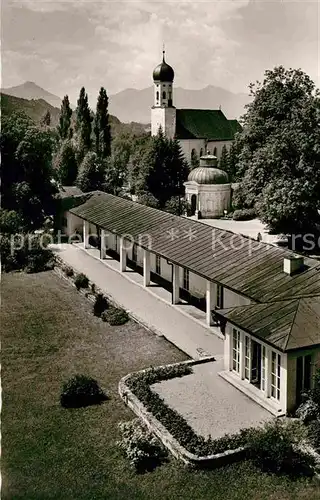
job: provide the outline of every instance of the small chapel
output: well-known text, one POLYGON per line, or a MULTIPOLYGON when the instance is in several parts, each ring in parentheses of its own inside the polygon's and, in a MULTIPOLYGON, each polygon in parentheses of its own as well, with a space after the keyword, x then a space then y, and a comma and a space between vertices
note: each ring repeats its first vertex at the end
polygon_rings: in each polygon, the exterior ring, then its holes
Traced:
POLYGON ((157 135, 160 127, 167 138, 178 138, 182 151, 187 161, 191 164, 191 158, 195 155, 199 158, 207 153, 208 151, 219 159, 224 145, 229 148, 233 141, 236 133, 241 130, 241 126, 237 120, 228 120, 220 109, 216 110, 204 109, 177 109, 174 105, 174 70, 165 60, 165 51, 163 51, 163 57, 162 62, 153 70, 154 94, 154 101, 151 111, 151 135, 157 135))

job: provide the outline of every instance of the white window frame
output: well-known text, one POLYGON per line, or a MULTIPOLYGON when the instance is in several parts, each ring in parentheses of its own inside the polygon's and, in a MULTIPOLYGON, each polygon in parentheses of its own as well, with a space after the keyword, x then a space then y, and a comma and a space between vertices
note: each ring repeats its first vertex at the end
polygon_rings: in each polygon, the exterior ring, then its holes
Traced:
POLYGON ((252 357, 251 359, 252 354, 251 341, 251 337, 245 334, 244 337, 244 379, 250 382, 251 382, 252 361, 252 357))
POLYGON ((281 397, 281 355, 275 351, 271 349, 271 360, 270 383, 270 397, 275 400, 279 402, 281 397))
POLYGON ((238 329, 234 328, 232 330, 231 355, 231 367, 232 371, 240 375, 240 361, 241 339, 241 333, 238 329))

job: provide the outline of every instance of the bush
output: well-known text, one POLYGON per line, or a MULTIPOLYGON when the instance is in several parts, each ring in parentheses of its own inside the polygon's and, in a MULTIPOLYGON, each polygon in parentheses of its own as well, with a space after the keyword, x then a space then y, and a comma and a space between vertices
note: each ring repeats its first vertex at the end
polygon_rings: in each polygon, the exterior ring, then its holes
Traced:
POLYGON ((299 406, 296 412, 296 416, 301 419, 303 423, 307 424, 312 421, 317 419, 319 415, 319 408, 317 404, 310 398, 309 398, 299 406))
POLYGON ((101 318, 112 326, 121 325, 125 324, 129 319, 128 313, 124 310, 125 309, 114 307, 112 306, 101 314, 101 318))
POLYGON ((54 255, 52 251, 46 247, 45 237, 32 234, 22 234, 16 240, 12 240, 12 235, 5 234, 1 235, 0 244, 1 257, 3 270, 7 272, 15 270, 24 270, 29 273, 34 272, 38 272, 53 268, 54 259, 54 255))
POLYGON ((60 400, 61 406, 68 408, 77 408, 97 404, 99 404, 107 399, 107 397, 100 388, 96 380, 90 377, 83 375, 76 375, 63 385, 60 400))
POLYGON ((181 216, 186 214, 187 216, 191 216, 192 214, 191 205, 186 200, 181 197, 177 196, 174 196, 167 201, 163 210, 174 215, 181 216))
POLYGON ((99 293, 96 298, 93 308, 94 315, 98 317, 101 317, 102 313, 108 308, 108 302, 106 298, 106 297, 103 296, 103 294, 99 293))
POLYGON ((148 192, 142 192, 144 193, 140 193, 138 197, 138 203, 154 208, 159 208, 159 201, 155 196, 148 192))
POLYGON ((81 288, 87 288, 89 284, 89 280, 87 276, 85 274, 81 273, 79 273, 75 278, 74 283, 78 291, 81 288))
POLYGON ((131 465, 138 472, 150 471, 166 459, 167 453, 161 444, 152 433, 147 428, 143 426, 138 418, 131 421, 119 423, 119 428, 122 435, 121 440, 117 442, 117 444, 122 452, 129 460, 131 465))
POLYGON ((62 269, 66 276, 68 277, 72 277, 74 275, 74 271, 73 271, 72 267, 65 265, 67 266, 63 266, 62 269))
POLYGON ((256 213, 255 209, 251 208, 249 209, 245 209, 235 210, 233 214, 233 220, 238 221, 246 221, 254 219, 256 217, 256 213))
POLYGON ((315 449, 319 454, 320 452, 320 420, 316 420, 312 422, 311 422, 309 426, 308 427, 308 439, 310 443, 315 449))
POLYGON ((278 419, 274 421, 267 422, 263 428, 250 429, 247 437, 248 455, 258 467, 265 471, 281 474, 283 473, 295 476, 306 474, 311 474, 311 469, 312 459, 297 449, 297 444, 291 424, 287 424, 278 419))

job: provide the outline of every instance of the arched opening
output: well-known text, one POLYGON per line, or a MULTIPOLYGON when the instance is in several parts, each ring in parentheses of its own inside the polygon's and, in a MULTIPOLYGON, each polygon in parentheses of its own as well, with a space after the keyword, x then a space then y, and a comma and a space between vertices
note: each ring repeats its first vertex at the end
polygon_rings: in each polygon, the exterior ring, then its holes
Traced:
POLYGON ((162 95, 163 99, 166 99, 166 93, 164 90, 162 95))
POLYGON ((159 100, 159 91, 157 91, 156 94, 156 99, 158 103, 159 100))
POLYGON ((191 199, 191 215, 195 215, 197 204, 197 196, 194 194, 192 194, 191 199))
POLYGON ((200 151, 200 157, 203 156, 203 148, 201 148, 200 151))
POLYGON ((213 151, 213 155, 216 156, 217 156, 217 147, 214 147, 213 151))

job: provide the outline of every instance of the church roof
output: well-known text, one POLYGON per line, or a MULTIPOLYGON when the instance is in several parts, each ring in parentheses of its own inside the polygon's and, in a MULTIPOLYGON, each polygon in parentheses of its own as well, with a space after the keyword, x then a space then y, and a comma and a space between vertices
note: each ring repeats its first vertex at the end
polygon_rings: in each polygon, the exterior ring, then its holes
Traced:
POLYGON ((222 316, 236 326, 273 345, 284 352, 297 349, 306 348, 312 346, 320 345, 320 296, 306 297, 270 303, 259 304, 255 304, 216 311, 218 315, 222 316))
POLYGON ((233 140, 236 132, 241 131, 241 126, 237 120, 228 120, 221 110, 186 109, 177 109, 176 114, 176 135, 177 139, 196 139, 219 140, 233 140))

